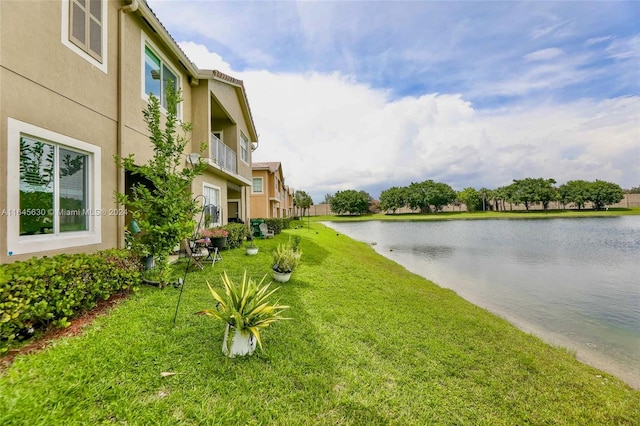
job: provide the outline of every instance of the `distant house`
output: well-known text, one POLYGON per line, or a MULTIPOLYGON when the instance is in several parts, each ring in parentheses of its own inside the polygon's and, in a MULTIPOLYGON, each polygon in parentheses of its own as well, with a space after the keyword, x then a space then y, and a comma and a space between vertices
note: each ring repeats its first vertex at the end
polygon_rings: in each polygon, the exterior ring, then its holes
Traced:
POLYGON ((296 215, 295 211, 294 202, 294 189, 286 185, 285 188, 284 200, 282 209, 284 213, 283 213, 285 217, 291 217, 296 215))
POLYGON ((252 154, 258 139, 243 82, 218 71, 199 70, 187 57, 143 0, 60 0, 43 2, 0 1, 0 88, 0 229, 0 263, 37 256, 90 251, 124 246, 124 233, 130 218, 115 202, 113 193, 126 191, 140 179, 116 167, 114 156, 133 154, 140 165, 154 155, 142 114, 151 92, 165 103, 165 90, 169 82, 182 91, 183 101, 179 107, 180 119, 193 124, 192 143, 184 152, 184 166, 189 166, 189 153, 199 153, 208 166, 204 174, 193 183, 192 191, 203 203, 214 204, 220 214, 213 218, 211 225, 249 219, 251 210, 252 154), (200 154, 201 142, 206 142, 206 149, 200 154))
POLYGON ((282 218, 292 216, 293 206, 293 190, 285 185, 281 162, 253 162, 252 167, 251 215, 252 218, 282 218))

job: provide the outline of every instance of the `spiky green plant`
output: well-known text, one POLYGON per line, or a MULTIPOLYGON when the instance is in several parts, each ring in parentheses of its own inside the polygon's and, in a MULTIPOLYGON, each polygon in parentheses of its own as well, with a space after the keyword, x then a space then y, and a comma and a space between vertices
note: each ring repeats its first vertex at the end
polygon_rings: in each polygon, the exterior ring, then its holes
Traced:
MULTIPOLYGON (((261 349, 263 350, 260 335, 260 331, 278 320, 287 320, 292 318, 285 318, 280 314, 290 306, 280 305, 278 301, 270 305, 268 298, 276 292, 279 288, 269 289, 271 283, 264 284, 266 274, 259 283, 247 276, 245 269, 241 283, 237 284, 230 279, 225 270, 221 276, 225 291, 222 295, 214 290, 207 280, 210 291, 217 303, 215 310, 204 310, 197 313, 207 315, 224 321, 242 334, 251 333, 255 338, 261 349)), ((232 338, 227 339, 228 350, 230 349, 232 338)))
POLYGON ((285 273, 290 273, 300 264, 302 253, 298 248, 296 251, 290 238, 287 243, 280 243, 272 253, 273 261, 273 269, 278 272, 285 273))

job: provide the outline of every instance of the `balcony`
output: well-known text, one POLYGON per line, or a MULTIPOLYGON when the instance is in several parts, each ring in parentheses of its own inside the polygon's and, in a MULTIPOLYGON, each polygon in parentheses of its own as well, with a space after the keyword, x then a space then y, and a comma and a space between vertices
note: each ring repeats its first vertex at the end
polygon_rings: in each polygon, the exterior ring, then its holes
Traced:
POLYGON ((209 150, 209 159, 223 169, 237 175, 237 157, 235 152, 229 147, 222 142, 219 138, 212 134, 211 135, 209 150))

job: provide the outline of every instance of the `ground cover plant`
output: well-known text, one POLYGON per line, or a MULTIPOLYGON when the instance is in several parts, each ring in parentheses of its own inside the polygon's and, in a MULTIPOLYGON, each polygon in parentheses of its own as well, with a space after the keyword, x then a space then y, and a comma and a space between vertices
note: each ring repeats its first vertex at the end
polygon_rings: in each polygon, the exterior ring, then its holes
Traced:
POLYGON ((567 351, 554 348, 519 330, 503 320, 416 275, 374 252, 370 247, 314 222, 308 230, 306 223, 260 243, 261 249, 257 256, 246 256, 243 249, 226 250, 224 260, 188 275, 175 327, 171 324, 179 291, 145 287, 88 327, 83 336, 60 340, 41 353, 17 358, 0 376, 0 424, 164 424, 377 425, 471 424, 475 425, 552 424, 636 424, 640 416, 640 394, 614 377, 576 361, 567 351), (272 249, 298 234, 305 259, 289 283, 279 285, 278 297, 292 320, 279 322, 260 333, 265 349, 248 358, 226 359, 220 352, 224 331, 223 323, 194 313, 210 307, 211 297, 206 281, 222 291, 220 275, 224 269, 236 281, 245 273, 258 278, 270 270, 272 249))

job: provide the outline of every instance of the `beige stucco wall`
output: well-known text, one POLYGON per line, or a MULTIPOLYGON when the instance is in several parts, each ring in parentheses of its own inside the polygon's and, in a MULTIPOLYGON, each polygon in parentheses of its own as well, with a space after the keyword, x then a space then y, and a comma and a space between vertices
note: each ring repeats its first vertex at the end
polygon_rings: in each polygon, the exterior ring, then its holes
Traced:
MULTIPOLYGON (((624 194, 624 199, 619 203, 609 206, 611 208, 635 208, 640 207, 640 194, 624 194)), ((335 214, 331 210, 329 204, 320 204, 316 205, 312 205, 309 211, 310 216, 329 215, 335 214)), ((444 207, 442 211, 449 212, 467 211, 466 206, 463 204, 459 206, 455 206, 449 205, 444 207)), ((548 209, 562 209, 561 203, 551 202, 548 209)), ((408 213, 413 213, 417 212, 407 208, 403 208, 396 211, 397 214, 408 213)), ((513 211, 521 211, 526 210, 523 204, 518 206, 513 205, 513 211)), ((530 206, 530 210, 542 210, 542 205, 536 205, 530 206)), ((584 208, 588 209, 592 208, 590 203, 584 208)), ((573 206, 566 206, 567 210, 573 208, 573 206)), ((510 211, 509 205, 507 204, 507 211, 510 211)))
MULTIPOLYGON (((38 8, 30 2, 0 2, 0 64, 0 170, 0 211, 7 206, 7 182, 19 180, 19 176, 7 176, 7 125, 8 117, 100 147, 102 175, 101 209, 115 208, 112 194, 115 187, 115 165, 112 158, 115 153, 117 128, 116 67, 116 42, 114 28, 117 21, 117 3, 107 3, 108 47, 105 57, 108 65, 107 75, 61 43, 61 27, 62 1, 38 2, 38 8), (15 19, 26 15, 29 19, 15 19)), ((102 217, 102 243, 63 249, 67 253, 91 251, 116 246, 117 217, 102 217)), ((7 216, 0 216, 0 227, 3 231, 0 240, 0 263, 56 253, 61 250, 9 256, 5 231, 7 227, 7 216)))
MULTIPOLYGON (((183 90, 182 119, 189 122, 191 114, 191 87, 177 60, 156 36, 147 30, 137 14, 124 14, 122 19, 124 40, 122 54, 122 91, 118 86, 118 27, 122 3, 118 1, 106 2, 107 49, 104 57, 106 61, 106 73, 63 44, 62 10, 65 3, 61 1, 34 2, 12 2, 0 1, 0 94, 0 182, 0 211, 7 206, 7 183, 9 179, 19 180, 19 176, 7 176, 7 125, 9 117, 34 126, 88 143, 101 148, 100 209, 109 211, 116 208, 114 193, 117 189, 118 170, 113 159, 117 152, 118 122, 118 99, 122 94, 122 155, 135 154, 137 163, 142 164, 153 155, 142 113, 147 104, 143 94, 143 42, 147 39, 180 77, 183 90)), ((9 256, 5 231, 8 217, 0 215, 0 227, 3 231, 0 240, 0 263, 28 258, 34 256, 93 251, 117 246, 122 234, 117 215, 101 216, 101 243, 9 256)), ((187 147, 186 153, 191 152, 191 147, 187 147)))
MULTIPOLYGON (((38 2, 0 1, 0 153, 0 210, 7 207, 7 179, 13 179, 12 188, 19 182, 19 176, 7 176, 8 117, 100 148, 100 169, 101 209, 115 209, 114 191, 124 189, 124 172, 117 169, 114 159, 119 147, 122 155, 134 154, 137 164, 144 164, 153 154, 142 112, 148 106, 143 86, 144 58, 144 44, 148 44, 179 77, 183 97, 180 118, 194 125, 194 130, 188 137, 191 141, 185 149, 185 168, 187 154, 199 151, 201 142, 208 142, 212 124, 211 102, 215 99, 228 117, 224 118, 224 142, 238 154, 238 175, 230 175, 225 171, 211 168, 193 184, 194 196, 202 193, 202 183, 206 182, 219 188, 225 223, 228 219, 228 180, 244 187, 232 193, 233 199, 240 201, 240 211, 244 219, 248 219, 250 209, 251 151, 247 162, 241 161, 239 135, 240 130, 252 141, 256 136, 244 103, 242 87, 214 79, 189 77, 184 67, 185 59, 167 45, 170 36, 153 32, 140 17, 140 12, 120 13, 124 1, 106 1, 106 48, 103 65, 92 63, 69 47, 64 22, 68 13, 68 2, 60 0, 38 2), (118 79, 119 70, 123 78, 118 79)), ((0 263, 39 255, 93 251, 117 246, 122 241, 124 218, 104 215, 100 226, 101 243, 7 257, 7 239, 0 235, 0 263)), ((7 218, 0 215, 0 229, 7 230, 7 218)))
POLYGON ((267 170, 253 170, 253 177, 259 178, 260 176, 263 180, 263 194, 258 194, 251 192, 250 198, 251 198, 250 214, 251 218, 266 218, 271 217, 269 203, 269 192, 268 188, 269 182, 269 174, 267 170))
POLYGON ((209 89, 217 102, 218 102, 231 118, 232 122, 217 125, 216 128, 211 128, 211 130, 223 130, 223 142, 230 147, 236 152, 238 160, 238 174, 246 179, 251 180, 252 173, 251 164, 251 156, 250 143, 248 149, 248 162, 244 162, 240 157, 240 132, 241 130, 251 143, 252 136, 248 129, 249 127, 240 102, 240 90, 231 84, 210 78, 208 82, 209 89))
MULTIPOLYGON (((204 81, 200 81, 199 84, 191 88, 191 117, 190 121, 193 126, 193 130, 191 136, 191 152, 200 152, 200 145, 204 142, 208 145, 210 139, 211 127, 211 119, 210 96, 208 89, 208 84, 204 81)), ((209 153, 205 150, 201 155, 206 158, 209 153)))
MULTIPOLYGON (((153 50, 160 55, 162 60, 167 62, 172 70, 179 76, 183 100, 180 106, 183 121, 191 123, 191 105, 192 97, 191 88, 187 75, 180 72, 182 68, 176 59, 155 35, 147 29, 143 30, 141 20, 134 14, 126 14, 124 36, 126 42, 121 53, 123 62, 124 72, 122 98, 124 132, 123 139, 123 155, 134 154, 136 158, 136 163, 142 164, 148 161, 153 155, 153 149, 143 116, 142 111, 147 108, 147 100, 144 94, 143 76, 144 68, 144 42, 149 43, 153 50)), ((185 154, 191 153, 191 145, 185 149, 185 154)))
MULTIPOLYGON (((222 131, 222 142, 229 147, 236 153, 237 161, 237 176, 226 170, 218 168, 215 164, 210 166, 198 182, 194 184, 194 196, 202 193, 202 186, 204 182, 219 188, 221 193, 221 206, 223 210, 223 222, 227 224, 229 217, 227 202, 231 200, 227 186, 227 181, 247 188, 251 180, 251 164, 240 160, 240 130, 249 137, 248 124, 245 120, 239 98, 240 91, 228 83, 216 80, 212 77, 208 79, 201 78, 198 85, 191 87, 191 103, 192 109, 191 122, 193 126, 191 149, 193 153, 199 151, 201 142, 210 142, 210 135, 212 131, 222 131)), ((233 200, 239 200, 239 213, 242 219, 246 221, 250 208, 250 197, 243 195, 249 191, 242 191, 233 193, 233 200)), ((206 159, 210 153, 206 149, 202 154, 206 159)), ((251 155, 249 150, 249 160, 251 155)))

